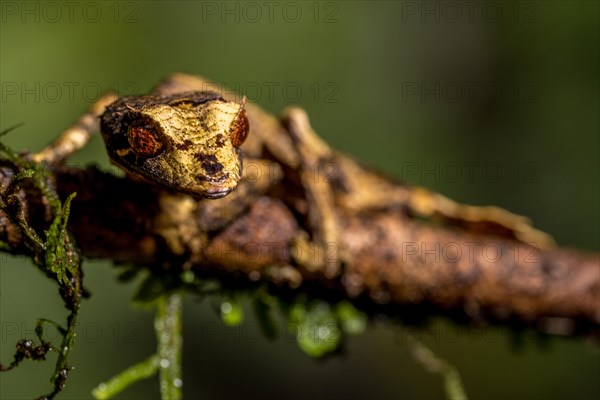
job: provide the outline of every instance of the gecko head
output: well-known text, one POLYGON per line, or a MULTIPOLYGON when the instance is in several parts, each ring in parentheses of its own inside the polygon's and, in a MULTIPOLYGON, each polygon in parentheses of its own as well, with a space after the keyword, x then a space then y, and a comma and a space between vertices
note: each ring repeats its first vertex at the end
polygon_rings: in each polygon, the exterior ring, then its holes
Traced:
POLYGON ((244 101, 238 103, 225 100, 215 92, 190 92, 167 96, 123 97, 109 106, 101 117, 101 131, 111 161, 130 174, 183 193, 206 198, 219 198, 225 196, 237 186, 242 174, 242 156, 240 148, 248 133, 249 127, 244 108, 244 101))

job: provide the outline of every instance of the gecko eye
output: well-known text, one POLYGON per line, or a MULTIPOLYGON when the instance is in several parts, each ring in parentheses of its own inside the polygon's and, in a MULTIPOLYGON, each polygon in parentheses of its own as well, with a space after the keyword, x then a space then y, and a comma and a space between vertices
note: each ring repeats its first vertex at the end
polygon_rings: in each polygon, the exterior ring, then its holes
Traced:
POLYGON ((242 145, 247 136, 249 128, 249 123, 244 110, 242 110, 237 116, 231 126, 229 134, 232 143, 234 147, 238 147, 242 145))
POLYGON ((158 133, 156 128, 150 124, 145 124, 139 125, 133 125, 128 128, 127 137, 132 150, 140 157, 149 158, 159 155, 163 150, 165 146, 158 133))

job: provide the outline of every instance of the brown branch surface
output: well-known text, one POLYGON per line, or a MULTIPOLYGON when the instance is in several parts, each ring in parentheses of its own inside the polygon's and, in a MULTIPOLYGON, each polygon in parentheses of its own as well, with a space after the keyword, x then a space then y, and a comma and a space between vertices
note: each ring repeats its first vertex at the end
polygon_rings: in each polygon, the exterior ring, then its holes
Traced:
MULTIPOLYGON (((489 321, 532 326, 544 332, 563 334, 597 334, 600 326, 600 255, 560 248, 543 251, 518 242, 425 224, 409 217, 400 210, 383 210, 362 214, 342 215, 343 231, 340 242, 330 244, 324 257, 340 256, 344 262, 342 272, 331 278, 320 271, 299 267, 295 262, 293 240, 302 225, 297 212, 290 208, 284 179, 273 189, 264 193, 268 184, 242 185, 234 193, 255 198, 249 209, 221 210, 218 201, 203 200, 188 211, 177 208, 169 199, 174 197, 157 188, 125 178, 118 178, 91 167, 86 169, 60 167, 54 171, 56 186, 62 198, 77 191, 72 207, 69 227, 85 257, 109 259, 116 263, 129 263, 156 268, 195 268, 206 273, 272 283, 291 291, 307 288, 398 311, 434 313, 465 317, 470 321, 489 321), (232 224, 224 225, 219 222, 224 214, 232 212, 239 214, 232 224)), ((27 187, 20 191, 30 223, 41 231, 47 222, 43 203, 33 188, 27 187)), ((17 227, 0 210, 0 240, 9 243, 16 253, 27 254, 17 227)), ((4 190, 15 169, 5 160, 0 166, 0 187, 4 190)))

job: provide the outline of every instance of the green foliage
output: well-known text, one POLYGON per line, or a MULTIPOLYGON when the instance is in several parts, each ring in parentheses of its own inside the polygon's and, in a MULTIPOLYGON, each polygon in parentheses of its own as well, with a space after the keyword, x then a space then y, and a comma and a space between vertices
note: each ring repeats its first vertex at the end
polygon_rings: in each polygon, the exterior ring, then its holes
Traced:
POLYGON ((140 380, 149 378, 153 376, 157 373, 159 365, 159 358, 157 354, 154 354, 145 360, 128 368, 106 382, 100 384, 92 390, 92 396, 96 399, 102 400, 111 398, 132 384, 140 380))
POLYGON ((176 292, 151 300, 156 307, 156 314, 154 324, 157 340, 157 351, 146 359, 126 369, 107 381, 100 384, 92 390, 92 396, 96 399, 107 399, 111 398, 139 380, 145 379, 155 376, 158 372, 160 385, 161 399, 176 400, 182 397, 181 359, 182 341, 182 301, 180 293, 176 292))
MULTIPOLYGON (((12 163, 16 171, 9 184, 0 197, 0 207, 19 228, 26 246, 30 251, 30 257, 39 270, 58 284, 60 293, 66 308, 70 311, 66 328, 48 320, 42 319, 36 323, 37 336, 41 344, 37 346, 30 341, 26 341, 26 346, 22 346, 24 341, 18 342, 14 360, 8 368, 2 367, 1 371, 15 368, 23 359, 44 360, 45 351, 52 350, 59 354, 51 380, 54 390, 44 397, 52 398, 64 388, 66 379, 70 370, 67 359, 70 351, 74 347, 76 318, 83 292, 82 283, 81 256, 67 228, 71 202, 76 194, 72 193, 63 203, 50 183, 49 177, 51 172, 42 165, 27 160, 0 142, 0 155, 12 163), (25 205, 18 192, 24 182, 31 182, 40 193, 49 206, 52 219, 48 228, 41 236, 27 221, 25 215, 25 205), (55 346, 46 343, 41 333, 45 323, 54 324, 62 336, 62 344, 55 346), (45 349, 42 355, 39 349, 45 349)), ((13 251, 8 243, 2 243, 2 251, 13 251)), ((0 133, 2 137, 12 129, 0 133)))
POLYGON ((407 336, 408 349, 412 354, 414 359, 420 363, 424 368, 430 372, 442 375, 444 386, 444 391, 448 400, 466 400, 467 396, 461 380, 460 375, 454 366, 434 354, 433 351, 411 335, 407 336))
POLYGON ((280 325, 274 316, 274 308, 277 303, 276 299, 268 294, 263 290, 259 290, 253 298, 252 301, 254 314, 257 319, 262 335, 269 340, 273 340, 277 338, 280 325))
POLYGON ((460 376, 458 372, 455 368, 449 368, 444 374, 444 389, 447 399, 452 400, 466 400, 467 396, 461 380, 460 376))
POLYGON ((341 324, 342 329, 345 333, 355 335, 361 334, 366 330, 367 319, 365 314, 358 311, 353 305, 346 301, 342 301, 336 305, 336 314, 341 324))
POLYGON ((231 326, 235 326, 239 325, 243 322, 244 316, 242 305, 239 299, 235 296, 231 296, 221 303, 220 307, 220 311, 221 319, 226 325, 231 326))
POLYGON ((295 331, 299 347, 308 355, 314 357, 321 357, 337 349, 341 341, 341 332, 336 314, 328 303, 320 301, 314 301, 307 304, 303 303, 296 303, 290 310, 289 317, 291 326, 295 331))

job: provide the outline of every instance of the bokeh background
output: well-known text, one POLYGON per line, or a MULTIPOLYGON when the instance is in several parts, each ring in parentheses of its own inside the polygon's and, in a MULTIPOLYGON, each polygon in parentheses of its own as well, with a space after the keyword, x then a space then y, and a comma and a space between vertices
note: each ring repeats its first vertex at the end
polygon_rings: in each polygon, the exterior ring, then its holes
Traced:
MULTIPOLYGON (((522 1, 518 2, 393 1, 301 2, 166 2, 1 2, 1 95, 0 128, 26 123, 2 140, 15 148, 39 149, 79 116, 103 91, 116 90, 123 94, 145 93, 160 79, 174 70, 200 74, 241 91, 274 114, 294 103, 307 109, 316 130, 334 146, 399 177, 440 191, 455 199, 474 204, 496 204, 528 216, 563 245, 599 251, 599 5, 596 1, 522 1)), ((188 298, 185 309, 184 394, 189 398, 441 398, 442 382, 413 361, 406 350, 401 327, 380 323, 348 341, 345 355, 317 363, 284 337, 272 343, 256 335, 256 326, 251 318, 239 328, 225 328, 215 314, 215 303, 188 298)), ((525 331, 517 342, 507 329, 457 327, 441 318, 418 334, 432 349, 457 367, 472 398, 599 398, 600 355, 597 347, 583 340, 561 339, 543 340, 525 331)), ((75 366, 61 399, 88 398, 92 387, 154 351, 152 314, 129 305, 137 285, 116 283, 117 272, 109 263, 93 261, 85 263, 86 285, 94 295, 83 304, 72 362, 75 366)), ((0 254, 1 360, 9 362, 17 339, 33 335, 33 322, 41 316, 64 322, 65 314, 54 286, 23 259, 0 254)), ((53 363, 28 363, 15 371, 0 375, 0 398, 23 399, 46 393, 53 363)), ((98 137, 70 163, 109 165, 98 137)), ((155 378, 128 389, 118 398, 139 399, 158 398, 158 384, 155 378)))

